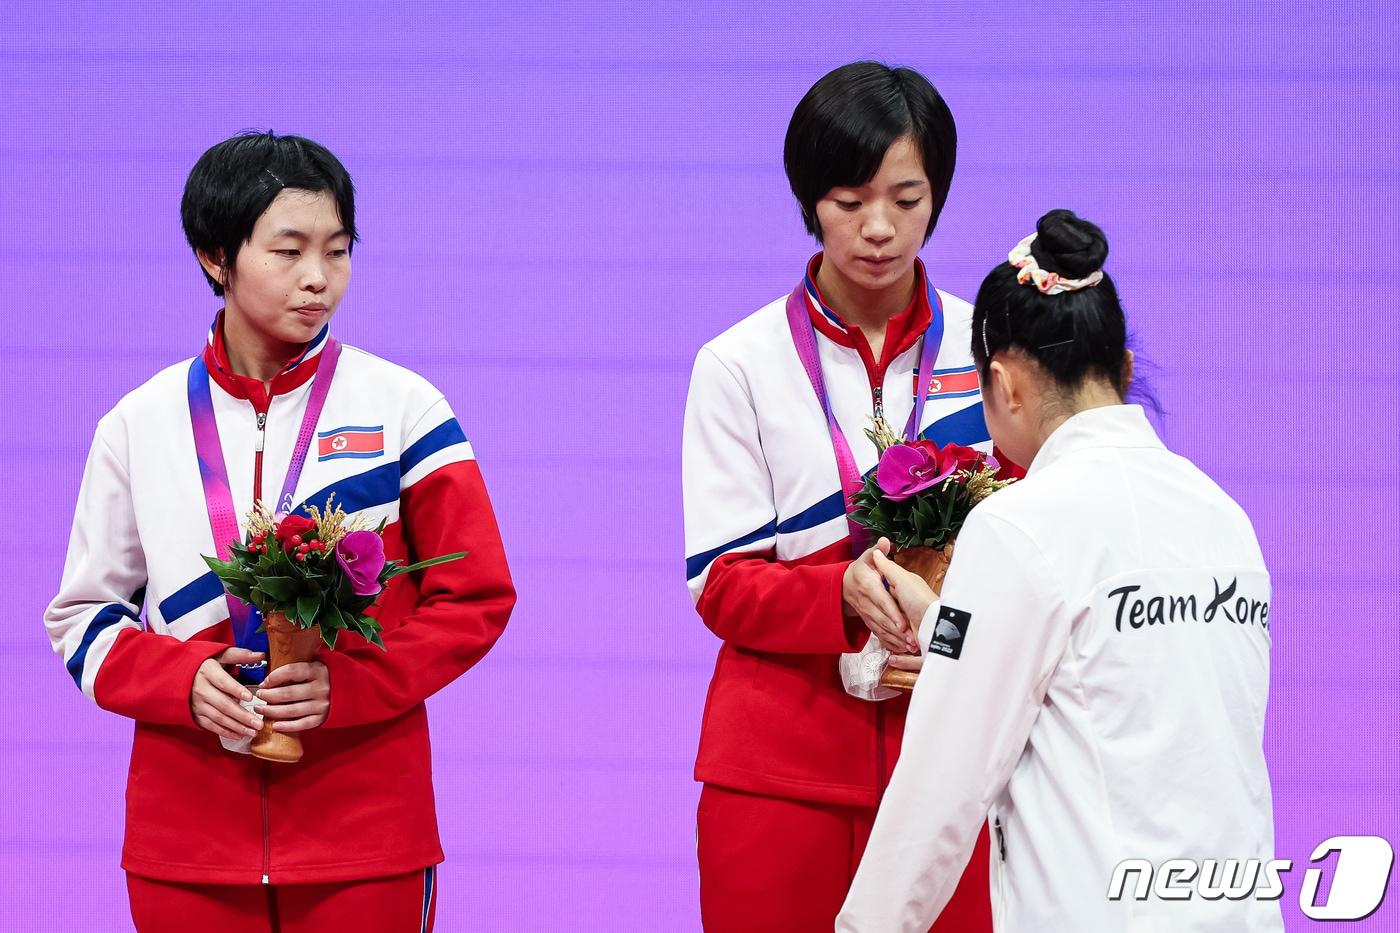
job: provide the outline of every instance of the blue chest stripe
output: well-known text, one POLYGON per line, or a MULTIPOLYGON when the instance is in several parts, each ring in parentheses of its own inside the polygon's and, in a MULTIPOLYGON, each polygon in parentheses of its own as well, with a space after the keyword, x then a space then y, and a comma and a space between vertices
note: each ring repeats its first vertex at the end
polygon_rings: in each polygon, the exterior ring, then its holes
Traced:
POLYGON ((921 438, 933 441, 940 446, 951 443, 967 446, 985 442, 991 439, 985 423, 983 404, 980 402, 947 416, 932 424, 922 432, 921 438))

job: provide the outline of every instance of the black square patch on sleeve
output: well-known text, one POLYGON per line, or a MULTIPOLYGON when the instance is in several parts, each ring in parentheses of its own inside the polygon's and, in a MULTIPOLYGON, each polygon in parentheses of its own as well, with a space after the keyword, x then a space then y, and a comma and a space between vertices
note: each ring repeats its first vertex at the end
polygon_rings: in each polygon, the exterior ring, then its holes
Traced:
POLYGON ((938 655, 954 660, 959 658, 970 626, 971 614, 945 605, 940 608, 928 650, 929 655, 938 655))

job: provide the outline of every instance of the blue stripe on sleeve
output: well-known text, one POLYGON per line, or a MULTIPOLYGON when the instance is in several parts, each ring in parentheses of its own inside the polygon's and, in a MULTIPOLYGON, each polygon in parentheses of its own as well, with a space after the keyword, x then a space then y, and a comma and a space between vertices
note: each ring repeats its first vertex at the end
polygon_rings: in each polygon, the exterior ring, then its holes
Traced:
POLYGON ((140 622, 138 618, 125 607, 119 604, 108 604, 98 611, 88 624, 78 648, 68 660, 65 665, 75 683, 81 688, 86 656, 93 642, 100 633, 108 628, 125 620, 140 622))
POLYGON ((843 493, 839 491, 778 524, 775 530, 780 534, 790 534, 816 527, 846 513, 843 493))
POLYGON ((761 528, 721 546, 691 557, 687 558, 686 563, 687 580, 696 579, 717 558, 727 552, 757 541, 774 536, 776 532, 776 522, 771 522, 761 528))
POLYGON ((210 571, 194 580, 166 598, 159 605, 160 616, 167 625, 224 594, 222 583, 214 573, 210 571))
POLYGON ((466 442, 465 436, 456 418, 450 418, 426 434, 407 448, 402 454, 400 460, 400 474, 405 476, 409 473, 428 457, 452 445, 466 442))
POLYGON ((941 447, 949 443, 969 446, 987 441, 991 439, 985 423, 983 406, 981 402, 947 416, 934 423, 922 432, 921 438, 933 441, 941 447))

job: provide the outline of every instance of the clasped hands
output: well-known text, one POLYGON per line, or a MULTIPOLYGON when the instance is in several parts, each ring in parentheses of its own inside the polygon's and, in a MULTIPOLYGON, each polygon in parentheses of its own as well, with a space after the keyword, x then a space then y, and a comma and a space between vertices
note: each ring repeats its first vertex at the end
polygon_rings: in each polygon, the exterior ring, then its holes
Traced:
POLYGON ((270 672, 258 691, 258 696, 267 703, 256 714, 245 709, 239 704, 252 699, 253 694, 250 688, 240 683, 224 669, 225 665, 256 663, 264 658, 263 653, 230 646, 214 658, 206 659, 197 670, 189 697, 191 713, 197 725, 220 736, 236 741, 253 736, 262 727, 264 719, 273 720, 273 731, 287 733, 307 731, 323 724, 328 715, 330 702, 330 678, 325 664, 319 661, 288 664, 270 672))
POLYGON ((843 577, 843 609, 848 617, 859 618, 891 654, 888 663, 891 668, 916 672, 921 669, 923 660, 919 648, 919 625, 928 608, 938 597, 923 578, 902 568, 888 558, 893 545, 884 537, 849 565, 843 577))

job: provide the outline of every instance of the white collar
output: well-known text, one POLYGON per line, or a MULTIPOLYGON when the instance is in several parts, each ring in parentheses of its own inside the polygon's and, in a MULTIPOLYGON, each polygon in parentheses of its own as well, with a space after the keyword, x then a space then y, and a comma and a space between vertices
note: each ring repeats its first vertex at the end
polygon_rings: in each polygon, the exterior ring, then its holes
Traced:
POLYGON ((1040 449, 1027 471, 1028 476, 1065 457, 1080 450, 1098 448, 1165 448, 1140 405, 1119 404, 1083 410, 1070 417, 1052 432, 1040 449))

